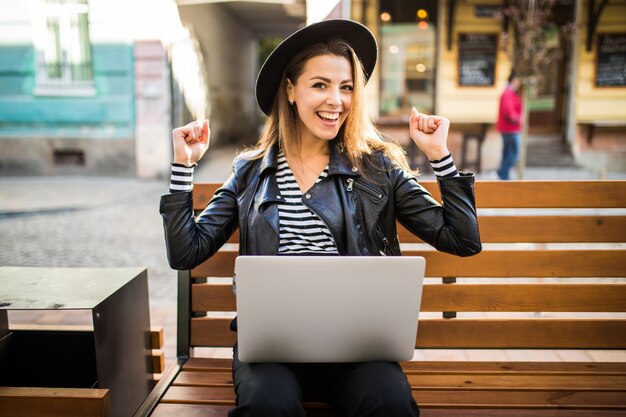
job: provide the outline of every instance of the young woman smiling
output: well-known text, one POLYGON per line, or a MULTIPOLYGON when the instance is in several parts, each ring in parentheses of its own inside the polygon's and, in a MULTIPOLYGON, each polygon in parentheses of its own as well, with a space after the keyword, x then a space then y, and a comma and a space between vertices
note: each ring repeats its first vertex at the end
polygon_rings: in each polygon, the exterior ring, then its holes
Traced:
MULTIPOLYGON (((160 210, 164 220, 169 263, 175 269, 191 269, 212 256, 239 228, 241 255, 287 255, 366 256, 401 255, 396 229, 397 220, 413 233, 439 250, 462 256, 470 256, 481 251, 473 192, 474 174, 457 172, 447 147, 449 123, 445 118, 411 112, 409 126, 411 137, 429 159, 437 176, 444 204, 439 204, 419 184, 399 146, 382 140, 365 109, 365 85, 375 66, 378 47, 371 32, 361 24, 346 20, 329 20, 305 27, 284 40, 269 57, 261 69, 257 80, 256 97, 261 110, 268 116, 257 146, 237 157, 233 164, 233 173, 194 222, 192 214, 191 194, 193 167, 207 150, 209 134, 208 121, 191 123, 173 131, 174 157, 170 194, 162 197, 160 210)), ((291 363, 242 363, 234 346, 233 375, 237 400, 228 416, 304 416, 303 395, 311 392, 332 404, 346 416, 419 416, 419 411, 406 378, 397 362, 295 364, 291 363)), ((236 331, 236 318, 231 327, 236 331)))

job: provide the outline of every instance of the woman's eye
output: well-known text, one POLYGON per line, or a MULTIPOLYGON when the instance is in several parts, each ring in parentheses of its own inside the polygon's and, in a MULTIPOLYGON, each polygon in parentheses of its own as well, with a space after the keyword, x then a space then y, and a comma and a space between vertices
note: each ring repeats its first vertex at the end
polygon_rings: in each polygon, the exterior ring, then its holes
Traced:
POLYGON ((351 85, 345 85, 341 87, 343 88, 341 89, 348 91, 353 91, 353 86, 351 85))
POLYGON ((326 87, 324 83, 318 82, 320 83, 316 83, 312 86, 315 88, 317 88, 322 89, 326 87))

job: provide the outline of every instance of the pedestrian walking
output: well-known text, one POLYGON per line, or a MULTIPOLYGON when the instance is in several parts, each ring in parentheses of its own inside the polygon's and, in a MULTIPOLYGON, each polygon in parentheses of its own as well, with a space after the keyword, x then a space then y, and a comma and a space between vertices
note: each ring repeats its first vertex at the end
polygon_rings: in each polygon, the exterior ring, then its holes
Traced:
POLYGON ((498 117, 496 127, 502 136, 503 143, 501 164, 497 172, 499 178, 503 180, 510 180, 510 169, 516 164, 519 158, 521 145, 520 140, 522 103, 521 98, 518 93, 521 86, 521 80, 513 70, 508 79, 508 83, 500 98, 498 117))

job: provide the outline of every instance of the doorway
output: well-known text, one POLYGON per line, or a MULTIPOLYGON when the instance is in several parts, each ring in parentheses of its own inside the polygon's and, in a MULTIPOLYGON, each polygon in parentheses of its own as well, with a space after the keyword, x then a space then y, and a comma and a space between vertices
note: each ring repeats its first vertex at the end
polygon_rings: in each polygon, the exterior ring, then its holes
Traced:
POLYGON ((557 133, 562 132, 566 125, 567 114, 566 109, 567 98, 569 93, 570 75, 567 70, 571 57, 571 49, 570 40, 563 35, 561 29, 572 24, 574 17, 574 4, 570 1, 559 1, 553 7, 551 22, 555 24, 544 31, 544 42, 551 48, 561 51, 561 57, 545 71, 543 80, 537 89, 535 96, 530 99, 529 106, 529 133, 557 133))

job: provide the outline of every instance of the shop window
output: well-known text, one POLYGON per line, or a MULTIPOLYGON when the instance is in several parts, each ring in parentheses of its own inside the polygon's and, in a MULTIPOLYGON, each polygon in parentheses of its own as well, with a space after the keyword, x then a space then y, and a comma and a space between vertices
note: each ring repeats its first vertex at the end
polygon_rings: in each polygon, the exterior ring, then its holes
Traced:
POLYGON ((437 2, 389 1, 382 0, 380 4, 381 38, 381 85, 380 108, 381 116, 396 117, 406 117, 413 106, 426 113, 432 113, 434 109, 435 85, 435 54, 436 40, 437 2))
POLYGON ((95 94, 93 75, 91 47, 89 38, 88 11, 87 0, 40 0, 34 17, 35 37, 34 41, 36 53, 36 86, 33 94, 40 95, 72 95, 87 96, 95 94))

